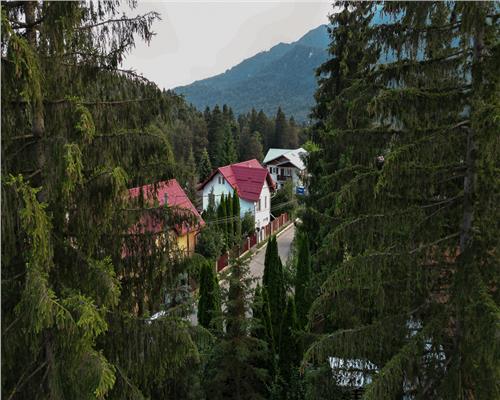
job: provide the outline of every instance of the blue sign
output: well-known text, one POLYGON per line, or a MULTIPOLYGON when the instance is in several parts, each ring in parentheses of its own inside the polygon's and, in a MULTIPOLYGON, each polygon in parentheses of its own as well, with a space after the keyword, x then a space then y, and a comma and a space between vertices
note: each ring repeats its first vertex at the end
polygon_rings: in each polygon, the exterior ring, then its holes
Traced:
POLYGON ((296 188, 296 194, 303 195, 305 194, 305 190, 303 186, 299 186, 297 187, 296 188))

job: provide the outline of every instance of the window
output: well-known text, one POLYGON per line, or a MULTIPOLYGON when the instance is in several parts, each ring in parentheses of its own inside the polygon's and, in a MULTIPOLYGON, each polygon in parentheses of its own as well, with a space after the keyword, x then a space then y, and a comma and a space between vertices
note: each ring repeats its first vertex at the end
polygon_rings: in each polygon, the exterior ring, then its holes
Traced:
POLYGON ((164 205, 167 206, 168 204, 168 193, 164 193, 164 205))
POLYGON ((260 198, 257 204, 257 211, 261 211, 261 201, 260 198))
POLYGON ((264 199, 264 209, 268 208, 267 207, 267 196, 265 196, 264 199))

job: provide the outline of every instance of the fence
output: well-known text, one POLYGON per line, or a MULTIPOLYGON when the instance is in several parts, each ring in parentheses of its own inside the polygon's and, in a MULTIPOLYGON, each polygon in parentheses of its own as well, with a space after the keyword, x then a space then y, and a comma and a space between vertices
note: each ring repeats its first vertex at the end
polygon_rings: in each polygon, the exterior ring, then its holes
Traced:
MULTIPOLYGON (((283 213, 268 224, 264 228, 265 235, 264 240, 279 230, 285 225, 289 222, 289 217, 287 213, 283 213)), ((250 236, 246 238, 239 248, 238 254, 239 256, 257 245, 257 233, 255 233, 250 236)), ((217 271, 221 270, 228 265, 229 261, 229 251, 218 258, 217 263, 217 271)))

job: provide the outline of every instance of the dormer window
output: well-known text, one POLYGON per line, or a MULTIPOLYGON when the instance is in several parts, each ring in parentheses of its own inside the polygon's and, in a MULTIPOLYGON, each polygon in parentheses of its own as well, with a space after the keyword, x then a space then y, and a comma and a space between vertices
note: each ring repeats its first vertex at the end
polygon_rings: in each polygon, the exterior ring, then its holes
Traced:
POLYGON ((167 206, 168 204, 168 193, 164 193, 164 206, 167 206))

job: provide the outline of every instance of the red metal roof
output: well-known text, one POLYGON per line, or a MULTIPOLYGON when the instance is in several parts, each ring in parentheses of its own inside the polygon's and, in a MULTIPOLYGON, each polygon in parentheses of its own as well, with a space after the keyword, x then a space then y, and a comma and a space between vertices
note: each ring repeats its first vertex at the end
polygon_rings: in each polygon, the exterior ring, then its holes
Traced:
POLYGON ((265 181, 267 180, 270 190, 274 190, 275 185, 267 169, 261 166, 258 160, 254 159, 221 167, 213 171, 209 177, 199 186, 201 190, 219 171, 238 194, 239 197, 250 201, 256 201, 258 200, 265 181))
MULTIPOLYGON (((134 188, 129 190, 130 198, 137 198, 142 190, 144 198, 154 201, 155 198, 160 206, 165 206, 165 194, 167 199, 167 205, 170 207, 178 207, 187 210, 195 216, 199 222, 199 226, 206 224, 194 206, 178 183, 176 179, 171 179, 169 180, 134 188)), ((182 227, 176 226, 175 228, 179 234, 183 235, 187 233, 190 228, 187 223, 183 223, 182 227)), ((153 227, 154 230, 162 228, 160 227, 153 227)))

